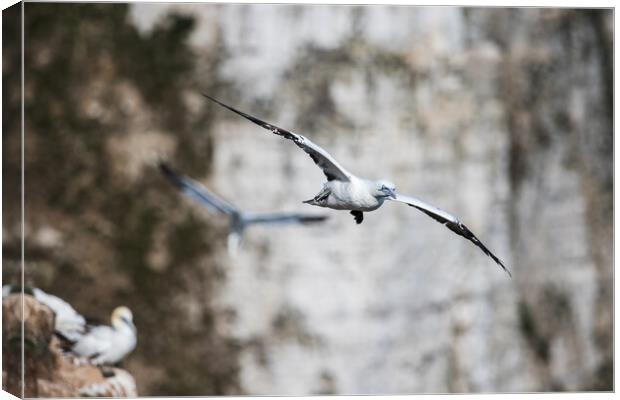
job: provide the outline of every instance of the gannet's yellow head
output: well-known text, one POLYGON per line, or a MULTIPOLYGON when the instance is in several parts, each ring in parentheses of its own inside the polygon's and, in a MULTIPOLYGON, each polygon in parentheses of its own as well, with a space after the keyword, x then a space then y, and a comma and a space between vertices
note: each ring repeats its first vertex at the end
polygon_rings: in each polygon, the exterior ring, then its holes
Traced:
POLYGON ((133 315, 131 311, 128 307, 124 306, 116 307, 112 313, 111 320, 112 326, 117 327, 125 325, 132 327, 134 326, 133 321, 133 315))

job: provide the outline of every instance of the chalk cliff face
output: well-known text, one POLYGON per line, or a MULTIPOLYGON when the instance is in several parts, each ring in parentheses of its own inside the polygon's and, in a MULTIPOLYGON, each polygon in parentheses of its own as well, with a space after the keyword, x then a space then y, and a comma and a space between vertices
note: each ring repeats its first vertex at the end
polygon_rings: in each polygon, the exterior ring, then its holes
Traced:
MULTIPOLYGON (((352 7, 257 5, 160 5, 135 3, 128 10, 127 27, 156 53, 159 36, 184 41, 188 51, 172 54, 184 61, 189 53, 193 64, 164 87, 179 103, 169 102, 145 81, 128 66, 98 80, 113 83, 132 111, 110 116, 118 127, 98 150, 111 170, 102 180, 110 197, 121 187, 127 200, 138 194, 127 185, 138 185, 145 203, 130 202, 129 216, 102 223, 101 230, 133 240, 113 246, 98 243, 102 255, 121 262, 113 274, 125 302, 139 302, 136 318, 141 337, 154 335, 160 310, 182 331, 184 344, 174 343, 174 331, 167 340, 147 339, 153 347, 170 349, 159 359, 139 345, 131 365, 141 394, 195 394, 233 393, 294 395, 318 393, 363 394, 611 389, 612 357, 612 142, 611 73, 613 22, 611 11, 476 9, 412 7, 352 7), (325 148, 354 174, 395 181, 399 192, 416 196, 455 214, 511 268, 513 280, 472 244, 419 212, 400 204, 386 204, 356 226, 351 215, 300 204, 320 190, 324 175, 296 146, 199 97, 201 88, 235 107, 307 136, 325 148), (250 228, 237 258, 227 258, 224 247, 225 221, 203 213, 155 177, 152 153, 159 153, 243 209, 254 211, 295 210, 329 214, 330 220, 321 227, 250 228), (199 375, 175 379, 170 373, 184 363, 171 355, 176 347, 201 349, 198 356, 184 351, 193 371, 212 375, 208 386, 201 386, 199 375), (171 15, 193 21, 185 36, 176 37, 171 15), (161 296, 173 299, 166 307, 161 296)), ((39 271, 31 276, 68 292, 78 303, 84 291, 39 271)), ((80 227, 86 222, 66 211, 57 219, 80 227)), ((105 266, 90 265, 91 278, 100 278, 105 266)), ((44 221, 32 219, 31 232, 42 232, 44 221)), ((135 70, 148 75, 149 67, 135 58, 135 70)), ((104 208, 87 215, 105 222, 104 208)), ((39 203, 41 213, 55 210, 39 203)), ((63 181, 62 192, 74 186, 63 181)), ((114 67, 120 61, 104 58, 114 67)))
MULTIPOLYGON (((237 311, 232 334, 262 344, 242 352, 241 386, 252 393, 394 393, 568 389, 588 388, 597 370, 610 360, 611 194, 611 15, 608 11, 512 10, 482 10, 457 8, 230 6, 215 8, 189 6, 200 21, 191 42, 208 58, 214 42, 225 55, 215 75, 232 86, 215 92, 223 100, 306 135, 324 146, 352 171, 363 176, 392 178, 401 192, 415 194, 458 215, 511 266, 516 277, 511 281, 473 246, 410 208, 389 203, 357 227, 349 214, 330 212, 332 218, 325 228, 252 231, 241 258, 231 260, 227 283, 220 299, 237 311)), ((303 208, 298 202, 320 190, 321 172, 296 147, 225 111, 218 111, 211 131, 215 139, 214 165, 208 182, 242 206, 258 210, 303 208)), ((139 26, 148 27, 150 17, 139 4, 131 10, 139 26)))

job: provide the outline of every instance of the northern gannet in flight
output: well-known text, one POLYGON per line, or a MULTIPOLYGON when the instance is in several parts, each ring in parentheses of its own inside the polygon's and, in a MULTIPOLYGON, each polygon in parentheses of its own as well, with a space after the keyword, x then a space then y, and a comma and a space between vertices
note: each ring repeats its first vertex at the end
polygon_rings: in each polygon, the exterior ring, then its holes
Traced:
MULTIPOLYGON (((39 302, 49 307, 55 313, 55 324, 54 329, 57 335, 70 341, 76 341, 85 333, 87 323, 84 317, 75 310, 69 303, 54 295, 49 294, 38 288, 28 286, 24 286, 24 293, 33 296, 39 302)), ((7 284, 2 287, 2 296, 3 298, 12 293, 21 293, 21 286, 7 284)))
POLYGON ((302 203, 339 210, 349 210, 358 225, 363 222, 363 212, 375 211, 387 200, 402 202, 421 211, 447 227, 455 233, 471 241, 498 264, 511 276, 510 272, 499 258, 494 255, 472 232, 454 216, 442 210, 413 197, 404 196, 396 193, 395 184, 385 180, 374 181, 357 177, 345 169, 325 150, 302 135, 283 129, 229 106, 206 94, 201 93, 208 99, 262 127, 276 134, 292 141, 309 155, 318 167, 321 168, 327 179, 321 191, 313 198, 302 203))
POLYGON ((77 356, 87 358, 93 365, 115 364, 121 361, 124 357, 135 349, 137 341, 137 331, 133 321, 133 316, 131 311, 125 305, 115 308, 111 316, 111 326, 103 325, 87 325, 86 331, 78 340, 71 344, 69 348, 71 352, 77 356))
POLYGON ((298 213, 253 213, 243 212, 228 202, 220 198, 198 182, 177 173, 164 163, 160 161, 159 166, 166 177, 185 194, 205 206, 210 212, 225 214, 230 217, 228 241, 228 250, 230 254, 233 254, 240 244, 244 230, 247 226, 254 224, 264 224, 277 225, 298 223, 303 224, 323 222, 328 217, 324 215, 318 215, 298 213))

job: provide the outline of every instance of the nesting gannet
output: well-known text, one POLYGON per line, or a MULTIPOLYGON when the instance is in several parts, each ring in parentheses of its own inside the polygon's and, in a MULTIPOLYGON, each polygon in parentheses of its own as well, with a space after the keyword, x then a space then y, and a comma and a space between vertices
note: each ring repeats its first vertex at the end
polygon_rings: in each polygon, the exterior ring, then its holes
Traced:
POLYGON ((345 169, 325 150, 302 135, 291 132, 273 125, 225 104, 204 93, 203 94, 206 98, 262 127, 276 134, 292 141, 309 155, 326 176, 327 180, 322 189, 315 197, 302 203, 339 210, 349 210, 358 225, 363 222, 363 213, 378 209, 387 200, 402 202, 421 211, 447 227, 455 233, 471 241, 498 264, 511 276, 510 272, 499 258, 498 258, 463 224, 454 216, 440 209, 430 205, 416 198, 401 195, 396 193, 395 184, 385 180, 374 181, 357 177, 345 169))
POLYGON ((71 352, 78 356, 87 358, 91 363, 96 365, 109 364, 115 364, 120 361, 135 348, 137 341, 137 331, 133 321, 133 316, 131 311, 125 305, 115 308, 111 316, 111 326, 103 325, 87 325, 87 331, 76 341, 70 347, 71 352))
POLYGON ((229 225, 228 246, 229 253, 233 254, 241 243, 243 233, 245 228, 254 224, 273 225, 318 223, 327 219, 326 215, 318 215, 298 213, 254 213, 244 212, 240 210, 227 201, 223 200, 209 190, 204 186, 193 180, 177 173, 164 163, 160 162, 159 167, 166 177, 185 194, 205 206, 209 211, 228 215, 230 219, 229 225))
MULTIPOLYGON (((39 302, 49 307, 55 313, 55 332, 60 336, 70 341, 76 341, 83 335, 86 330, 86 319, 74 309, 69 303, 58 297, 47 293, 40 289, 27 286, 24 286, 24 293, 31 295, 39 302)), ((21 293, 21 286, 11 285, 3 285, 2 290, 2 296, 3 298, 12 293, 21 293)))

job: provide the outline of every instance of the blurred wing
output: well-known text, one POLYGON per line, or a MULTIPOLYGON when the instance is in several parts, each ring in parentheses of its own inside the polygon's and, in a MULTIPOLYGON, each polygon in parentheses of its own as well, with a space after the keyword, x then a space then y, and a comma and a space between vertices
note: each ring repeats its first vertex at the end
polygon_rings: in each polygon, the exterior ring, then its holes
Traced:
POLYGON ((189 178, 178 174, 171 169, 164 163, 160 162, 159 166, 164 175, 185 194, 207 207, 211 212, 229 214, 236 212, 236 208, 229 203, 221 199, 211 192, 205 187, 199 183, 189 178))
POLYGON ((249 120, 273 133, 293 141, 297 146, 304 150, 323 171, 328 181, 334 180, 345 181, 350 181, 352 175, 347 171, 325 150, 302 135, 297 134, 283 129, 259 119, 225 104, 203 93, 203 96, 249 120))
POLYGON ((247 224, 276 224, 280 225, 289 224, 306 224, 317 223, 325 221, 328 217, 324 215, 301 214, 297 213, 272 213, 268 214, 259 214, 247 216, 244 219, 247 224))
POLYGON ((76 311, 69 303, 58 297, 47 293, 37 288, 33 288, 32 291, 33 295, 37 301, 48 306, 55 314, 55 331, 63 337, 71 341, 76 341, 83 335, 86 330, 86 321, 84 317, 76 311))
POLYGON ((471 241, 482 250, 485 254, 491 258, 507 272, 511 276, 510 272, 499 258, 494 255, 473 233, 454 216, 442 210, 432 206, 418 199, 411 197, 399 195, 397 194, 394 200, 396 201, 405 203, 423 212, 435 220, 443 224, 455 233, 471 241))

